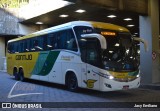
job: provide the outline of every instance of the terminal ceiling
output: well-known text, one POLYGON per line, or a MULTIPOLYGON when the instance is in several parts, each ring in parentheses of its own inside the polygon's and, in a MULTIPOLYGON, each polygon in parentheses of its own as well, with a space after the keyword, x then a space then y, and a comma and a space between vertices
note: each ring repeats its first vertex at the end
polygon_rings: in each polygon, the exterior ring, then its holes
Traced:
POLYGON ((118 25, 123 26, 129 29, 133 35, 138 36, 139 36, 139 15, 147 15, 146 6, 144 6, 148 3, 144 2, 147 0, 127 0, 129 1, 144 1, 139 3, 143 4, 142 9, 136 10, 134 12, 134 7, 135 9, 139 8, 134 6, 139 6, 132 2, 130 2, 134 5, 133 7, 130 3, 131 8, 124 8, 124 3, 126 0, 92 0, 92 2, 89 0, 66 0, 68 1, 74 3, 67 6, 65 6, 59 9, 55 10, 30 19, 22 21, 21 23, 26 24, 34 24, 38 22, 40 22, 48 26, 49 27, 61 24, 72 21, 82 20, 87 21, 97 21, 115 24, 118 25), (82 13, 75 12, 80 9, 81 9, 86 12, 82 13), (110 18, 106 16, 114 15, 117 17, 110 18), (127 18, 131 18, 133 20, 127 20, 129 21, 123 20, 127 18), (65 17, 60 17, 60 15, 65 15, 65 17), (133 26, 126 26, 128 25, 135 25, 133 26), (123 3, 123 7, 122 5, 123 3))

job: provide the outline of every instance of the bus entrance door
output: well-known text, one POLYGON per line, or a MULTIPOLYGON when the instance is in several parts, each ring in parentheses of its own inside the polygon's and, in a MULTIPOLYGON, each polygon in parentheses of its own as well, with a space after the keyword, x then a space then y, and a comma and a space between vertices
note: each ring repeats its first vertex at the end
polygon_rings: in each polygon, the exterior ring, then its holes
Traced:
POLYGON ((85 87, 93 89, 98 89, 99 87, 99 77, 95 72, 99 71, 98 70, 99 63, 100 59, 99 61, 100 55, 99 55, 100 53, 99 52, 101 47, 100 46, 99 40, 96 38, 86 38, 85 41, 86 42, 82 44, 81 51, 81 58, 84 63, 83 62, 82 69, 82 79, 84 84, 82 84, 82 87, 85 83, 85 87))

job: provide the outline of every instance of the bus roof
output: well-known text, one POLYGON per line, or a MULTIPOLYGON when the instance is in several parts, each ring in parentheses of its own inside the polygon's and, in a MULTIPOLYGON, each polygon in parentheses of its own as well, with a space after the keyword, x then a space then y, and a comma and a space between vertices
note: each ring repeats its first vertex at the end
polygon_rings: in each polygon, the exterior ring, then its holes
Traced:
POLYGON ((49 28, 39 31, 35 32, 25 36, 18 38, 7 41, 10 42, 14 42, 12 41, 22 40, 27 38, 31 38, 35 36, 42 35, 49 33, 54 32, 61 30, 62 30, 74 27, 75 26, 90 26, 96 28, 106 29, 113 30, 121 32, 129 32, 129 30, 123 27, 116 25, 108 23, 101 22, 89 21, 73 21, 71 22, 70 22, 60 25, 49 28))
POLYGON ((108 23, 100 22, 90 21, 90 22, 94 28, 96 28, 107 29, 116 31, 121 32, 129 32, 129 30, 128 29, 121 26, 116 25, 108 23))

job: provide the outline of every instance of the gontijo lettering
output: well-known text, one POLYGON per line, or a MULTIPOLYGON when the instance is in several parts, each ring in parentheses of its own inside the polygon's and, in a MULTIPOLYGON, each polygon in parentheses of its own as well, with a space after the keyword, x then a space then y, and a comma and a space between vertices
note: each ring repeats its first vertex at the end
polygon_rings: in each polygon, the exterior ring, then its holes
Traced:
POLYGON ((32 60, 32 54, 27 54, 29 55, 16 55, 15 58, 17 60, 32 60))

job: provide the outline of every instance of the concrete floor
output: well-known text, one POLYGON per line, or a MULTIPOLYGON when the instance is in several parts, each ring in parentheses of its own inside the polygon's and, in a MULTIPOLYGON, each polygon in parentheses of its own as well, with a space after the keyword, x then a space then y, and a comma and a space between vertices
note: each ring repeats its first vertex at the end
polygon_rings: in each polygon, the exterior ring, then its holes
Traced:
POLYGON ((12 110, 16 110, 14 111, 20 110, 24 111, 33 110, 43 110, 47 111, 54 110, 58 111, 61 110, 69 111, 71 110, 78 111, 83 109, 83 111, 91 111, 89 110, 97 111, 101 111, 99 110, 105 111, 109 110, 110 111, 115 110, 122 111, 126 111, 130 110, 132 111, 143 110, 147 111, 156 110, 158 111, 160 107, 160 90, 146 89, 148 87, 143 88, 139 88, 135 89, 118 91, 107 92, 103 92, 95 91, 91 90, 81 89, 77 92, 71 92, 67 90, 66 89, 63 85, 61 85, 45 82, 33 80, 28 80, 24 82, 17 82, 14 78, 10 76, 5 72, 0 72, 0 104, 8 102, 11 103, 18 102, 22 103, 24 102, 31 103, 35 103, 40 102, 46 108, 40 109, 0 109, 1 111, 12 110), (154 104, 158 105, 159 108, 134 108, 135 104, 154 104))

